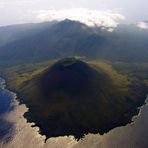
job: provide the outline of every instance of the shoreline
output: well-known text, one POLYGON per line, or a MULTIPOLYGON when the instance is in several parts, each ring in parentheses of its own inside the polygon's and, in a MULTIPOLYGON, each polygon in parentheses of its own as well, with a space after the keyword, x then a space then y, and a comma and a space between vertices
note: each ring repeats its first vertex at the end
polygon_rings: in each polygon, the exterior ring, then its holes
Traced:
MULTIPOLYGON (((47 128, 45 124, 47 123, 43 120, 40 120, 41 118, 38 120, 37 120, 36 116, 32 116, 34 115, 33 109, 32 111, 31 108, 33 105, 31 102, 34 98, 34 102, 38 102, 36 96, 37 95, 31 95, 34 94, 31 88, 34 88, 34 86, 29 87, 30 89, 31 90, 25 88, 25 84, 28 84, 26 83, 21 85, 21 76, 20 78, 18 74, 17 76, 17 70, 15 75, 14 73, 14 79, 12 74, 12 78, 11 75, 11 73, 7 72, 3 72, 4 77, 7 81, 6 80, 7 86, 7 88, 12 91, 17 93, 17 100, 18 100, 20 105, 23 104, 25 104, 28 109, 29 107, 29 112, 25 112, 24 115, 24 116, 27 120, 28 123, 34 122, 37 123, 33 126, 40 126, 41 130, 42 130, 41 134, 46 134, 48 138, 52 137, 55 135, 48 136, 48 131, 47 134, 44 132, 47 128), (37 121, 42 121, 44 122, 43 126, 40 125, 40 122, 37 121), (31 98, 33 98, 32 100, 28 97, 27 96, 27 95, 34 96, 31 98), (20 83, 17 82, 18 81, 20 81, 20 83), (12 83, 15 82, 17 83, 12 83), (17 85, 12 85, 15 84, 17 85), (46 128, 41 128, 44 127, 46 128), (9 75, 10 77, 8 77, 9 75), (15 79, 16 77, 16 80, 15 79)), ((146 90, 141 85, 138 85, 137 90, 139 89, 138 93, 133 94, 128 98, 132 97, 131 98, 133 97, 133 103, 131 106, 129 101, 129 103, 126 102, 126 98, 124 102, 126 103, 125 110, 123 109, 121 109, 122 114, 122 119, 119 113, 117 120, 113 118, 113 116, 109 119, 114 120, 105 126, 104 125, 100 127, 96 126, 98 127, 93 131, 91 130, 85 131, 81 134, 83 134, 91 132, 95 134, 99 133, 103 134, 106 133, 112 129, 117 128, 115 127, 125 126, 130 123, 132 122, 132 120, 133 116, 138 115, 139 111, 139 107, 140 107, 143 105, 146 98, 145 91, 144 93, 142 92, 146 90), (134 101, 134 98, 138 98, 137 100, 135 99, 134 101), (139 91, 144 90, 141 92, 139 91), (122 110, 123 110, 125 111, 122 112, 122 110), (129 111, 130 109, 130 113, 129 111)), ((64 135, 70 135, 74 133, 64 133, 65 131, 64 132, 57 135, 55 136, 64 135)), ((43 97, 42 95, 38 98, 42 98, 43 97)), ((43 106, 38 106, 41 108, 43 108, 43 106)), ((132 89, 131 92, 136 90, 132 89)), ((115 95, 116 91, 113 91, 115 95)), ((42 99, 41 102, 40 104, 42 104, 42 99)), ((122 108, 122 106, 120 106, 121 108, 122 108)), ((118 109, 117 112, 118 114, 118 109)), ((48 126, 51 127, 53 126, 48 126)), ((27 80, 26 82, 28 82, 27 80)), ((124 81, 123 83, 125 83, 124 81)), ((37 91, 39 91, 38 89, 37 91)), ((42 115, 41 113, 40 115, 42 115)), ((87 123, 86 121, 85 123, 87 123)), ((119 110, 120 112, 120 109, 119 110)))
MULTIPOLYGON (((61 136, 53 137, 49 137, 49 138, 44 135, 42 135, 42 131, 41 133, 39 126, 37 126, 35 122, 31 122, 27 119, 30 117, 27 118, 27 115, 24 115, 29 113, 28 109, 29 111, 29 109, 26 104, 23 103, 20 98, 22 98, 20 94, 18 92, 14 92, 14 91, 10 89, 9 83, 7 82, 7 78, 5 77, 0 77, 1 78, 4 80, 4 89, 8 90, 8 91, 14 95, 13 97, 13 101, 15 101, 15 103, 13 103, 14 107, 16 106, 14 105, 25 105, 27 109, 26 113, 25 111, 23 115, 23 116, 26 120, 29 125, 30 123, 33 125, 30 127, 35 128, 33 127, 39 128, 39 129, 38 133, 42 136, 45 136, 46 137, 45 142, 49 139, 52 138, 56 138, 61 136), (15 104, 16 103, 18 104, 15 104)), ((142 105, 140 104, 135 111, 135 112, 130 119, 131 120, 126 120, 125 122, 117 124, 110 128, 106 128, 102 133, 98 132, 94 133, 88 133, 84 135, 84 137, 80 138, 80 140, 85 138, 85 136, 85 135, 92 134, 96 135, 97 134, 103 135, 106 134, 111 131, 115 129, 116 128, 124 127, 128 125, 129 124, 131 124, 135 121, 132 119, 137 118, 140 116, 141 112, 141 108, 146 105, 147 101, 148 94, 147 96, 146 94, 146 99, 142 99, 144 100, 144 104, 143 102, 142 105)), ((64 135, 67 136, 74 136, 72 135, 64 135)))
MULTIPOLYGON (((6 80, 2 77, 0 77, 0 80, 2 80, 2 83, 0 83, 2 87, 2 90, 6 91, 11 97, 11 102, 10 106, 12 109, 8 111, 7 111, 3 114, 0 116, 0 120, 1 119, 11 124, 13 124, 11 125, 15 127, 11 127, 16 129, 14 130, 15 129, 10 129, 10 131, 11 133, 8 132, 7 134, 8 136, 10 133, 10 139, 8 139, 8 143, 12 141, 13 141, 14 137, 14 135, 18 132, 17 129, 17 123, 20 117, 21 118, 25 121, 26 126, 30 127, 37 135, 40 135, 37 137, 42 137, 41 139, 46 139, 45 138, 45 136, 40 134, 40 130, 38 126, 32 127, 36 124, 35 123, 31 123, 27 121, 27 120, 24 116, 25 113, 28 112, 28 109, 26 105, 22 103, 19 102, 17 93, 11 90, 9 90, 9 88, 7 86, 6 80), (17 110, 21 110, 19 112, 15 111, 17 110), (15 118, 19 118, 16 120, 15 122, 15 118)), ((5 142, 5 139, 7 142, 7 136, 5 138, 5 134, 4 136, 1 140, 0 138, 0 148, 1 148, 1 144, 2 146, 5 142)), ((44 140, 43 141, 44 144, 44 140)), ((20 129, 19 130, 20 132, 20 129)))
MULTIPOLYGON (((134 121, 124 126, 117 127, 102 135, 96 134, 90 134, 85 135, 85 137, 79 141, 76 141, 73 136, 69 136, 57 137, 49 138, 45 143, 45 136, 41 135, 40 132, 39 128, 36 126, 34 126, 34 123, 29 123, 26 118, 23 117, 23 114, 28 111, 27 110, 26 106, 24 104, 20 104, 18 103, 15 107, 15 108, 10 115, 8 114, 6 118, 9 122, 9 120, 12 121, 17 120, 13 123, 18 124, 17 122, 19 122, 20 125, 15 125, 19 127, 19 129, 15 128, 18 130, 13 134, 16 134, 17 136, 14 135, 14 136, 10 142, 7 144, 11 144, 9 145, 14 146, 18 141, 19 143, 19 139, 17 140, 16 140, 19 134, 19 136, 26 138, 20 133, 27 132, 31 134, 33 133, 34 137, 31 138, 35 139, 31 142, 28 143, 28 148, 32 148, 34 146, 30 146, 35 142, 32 142, 35 140, 38 144, 36 147, 43 148, 48 146, 51 147, 56 148, 54 147, 61 148, 76 148, 80 147, 85 148, 89 148, 90 144, 86 144, 89 140, 91 144, 92 138, 90 137, 95 137, 93 138, 94 140, 92 141, 96 141, 95 139, 97 138, 98 140, 103 142, 104 141, 103 139, 107 137, 110 137, 113 133, 117 133, 119 132, 114 132, 123 128, 127 129, 128 128, 131 126, 135 126, 133 125, 136 124, 142 116, 143 115, 143 111, 146 106, 148 106, 148 94, 144 105, 140 107, 140 110, 138 114, 139 115, 133 116, 132 121, 134 121), (20 128, 22 125, 23 123, 23 126, 27 127, 27 129, 21 128, 20 128), (24 120, 22 121, 20 123, 20 120, 24 120), (35 127, 32 127, 33 126, 35 127)), ((16 148, 19 147, 19 145, 17 145, 16 148)), ((16 101, 18 101, 15 97, 16 101)), ((0 142, 0 146, 1 148, 1 144, 0 142)), ((4 143, 2 146, 5 145, 4 143)), ((7 85, 6 88, 7 90, 7 85)), ((25 144, 24 146, 26 146, 25 144)))

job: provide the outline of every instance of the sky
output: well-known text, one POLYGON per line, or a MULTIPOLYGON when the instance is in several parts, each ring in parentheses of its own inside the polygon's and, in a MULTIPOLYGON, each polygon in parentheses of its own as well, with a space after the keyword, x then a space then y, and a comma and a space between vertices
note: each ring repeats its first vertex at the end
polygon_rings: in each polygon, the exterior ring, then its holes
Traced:
POLYGON ((101 24, 114 27, 119 23, 134 23, 141 22, 141 24, 139 23, 141 26, 146 27, 142 23, 143 21, 147 21, 148 19, 148 9, 147 0, 76 0, 72 1, 68 0, 0 0, 0 26, 15 24, 25 23, 38 22, 56 20, 61 20, 65 18, 69 18, 75 20, 82 20, 82 22, 86 22, 88 25, 101 24))

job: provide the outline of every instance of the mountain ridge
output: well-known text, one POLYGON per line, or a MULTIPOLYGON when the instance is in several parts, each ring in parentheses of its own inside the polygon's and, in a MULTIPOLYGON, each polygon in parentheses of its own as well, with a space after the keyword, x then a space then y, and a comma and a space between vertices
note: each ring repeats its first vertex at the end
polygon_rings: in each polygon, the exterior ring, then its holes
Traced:
POLYGON ((45 24, 39 25, 38 29, 33 29, 30 34, 29 31, 25 30, 26 34, 29 34, 25 37, 24 37, 0 47, 0 64, 4 65, 5 63, 8 65, 14 64, 13 65, 26 63, 33 62, 38 62, 55 59, 62 58, 69 56, 84 56, 91 59, 102 59, 114 61, 133 62, 147 62, 148 51, 147 46, 148 32, 141 29, 134 27, 129 26, 131 25, 119 25, 113 32, 109 32, 100 28, 89 27, 77 21, 66 20, 54 23, 51 25, 45 24), (9 58, 10 62, 6 60, 9 58))

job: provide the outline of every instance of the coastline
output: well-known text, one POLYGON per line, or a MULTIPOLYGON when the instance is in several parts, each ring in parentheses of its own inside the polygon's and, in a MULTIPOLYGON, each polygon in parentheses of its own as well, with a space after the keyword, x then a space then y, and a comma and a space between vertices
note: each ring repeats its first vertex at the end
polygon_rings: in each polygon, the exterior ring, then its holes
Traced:
MULTIPOLYGON (((31 104, 32 98, 36 101, 37 100, 37 96, 40 96, 38 95, 33 95, 33 97, 31 98, 29 98, 29 95, 34 94, 39 91, 38 89, 35 93, 31 93, 33 92, 31 88, 34 88, 35 85, 28 87, 31 89, 25 88, 25 84, 27 84, 28 83, 30 79, 29 79, 24 76, 23 76, 26 70, 30 68, 24 69, 21 73, 16 69, 14 67, 14 71, 10 69, 10 72, 9 69, 2 72, 3 76, 6 80, 7 88, 12 91, 17 93, 17 98, 16 98, 19 102, 20 106, 21 104, 25 104, 27 107, 28 108, 32 108, 29 106, 33 106, 33 104, 31 104), (29 94, 28 96, 25 94, 29 94), (24 77, 26 78, 24 79, 24 77), (24 84, 23 83, 24 81, 24 84)), ((133 93, 131 93, 131 98, 133 98, 133 105, 130 101, 129 104, 126 100, 126 96, 125 95, 125 100, 126 104, 125 109, 127 105, 129 107, 122 113, 125 113, 125 115, 123 115, 123 119, 121 118, 120 113, 118 120, 114 119, 111 116, 112 121, 111 124, 109 124, 100 128, 99 126, 100 131, 94 131, 94 134, 99 133, 103 134, 106 133, 112 129, 117 127, 124 126, 127 124, 132 122, 132 117, 139 114, 139 107, 143 105, 146 97, 147 96, 142 94, 144 93, 141 93, 141 90, 144 90, 141 84, 137 86, 135 86, 134 92, 138 91, 138 93, 135 93, 133 97, 133 93), (130 109, 130 113, 129 111, 130 109)), ((36 119, 35 120, 34 116, 31 117, 31 113, 33 115, 33 112, 29 111, 31 112, 26 112, 24 116, 27 120, 27 123, 41 121, 36 119), (26 115, 28 116, 25 116, 26 115)), ((32 70, 31 73, 36 72, 36 70, 32 70)), ((124 86, 125 82, 121 83, 120 84, 124 86)), ((122 76, 119 72, 119 77, 122 76)), ((41 120, 45 123, 44 120, 45 119, 41 120)), ((19 67, 22 69, 23 69, 23 67, 19 67)), ((69 133, 65 134, 68 135, 69 135, 69 133)), ((116 75, 117 79, 118 77, 117 77, 118 75, 116 75)), ((43 108, 42 106, 39 108, 43 108)), ((108 68, 109 70, 111 69, 109 68, 108 68)), ((125 77, 121 77, 124 78, 126 78, 125 77)), ((118 81, 121 82, 123 82, 122 81, 118 81)), ((114 95, 116 93, 115 91, 114 95)), ((122 106, 119 107, 122 108, 122 106)), ((33 77, 34 78, 36 75, 33 77)), ((127 79, 122 79, 125 80, 127 79)), ((42 97, 41 95, 40 98, 42 97)), ((40 125, 35 125, 38 126, 40 125)), ((44 134, 46 133, 41 133, 44 134)), ((37 102, 39 102, 38 100, 37 102)), ((116 104, 115 102, 114 104, 116 104)), ((45 127, 44 125, 43 127, 45 127)), ((62 133, 61 135, 63 135, 62 133)), ((39 73, 40 75, 40 72, 39 73)), ((42 100, 41 101, 42 103, 42 100)), ((87 134, 87 131, 86 132, 87 134)), ((52 138, 52 135, 51 136, 52 138)))
MULTIPOLYGON (((9 88, 6 82, 7 82, 5 78, 4 77, 0 77, 0 78, 2 81, 2 90, 7 92, 11 97, 11 108, 12 106, 11 110, 7 111, 3 114, 0 116, 0 120, 1 119, 5 122, 12 125, 12 128, 8 130, 8 131, 7 135, 4 135, 0 141, 0 148, 5 144, 5 142, 11 143, 11 140, 12 142, 14 138, 16 133, 18 133, 21 129, 22 128, 17 129, 17 122, 18 121, 20 117, 22 121, 23 119, 25 123, 28 127, 29 127, 33 129, 36 134, 39 135, 38 137, 43 137, 41 138, 45 139, 45 136, 41 135, 40 134, 40 132, 39 127, 32 127, 36 124, 35 123, 31 123, 27 122, 27 120, 24 116, 24 115, 28 110, 27 106, 24 104, 19 102, 18 95, 17 93, 9 89, 9 88), (15 119, 17 118, 17 120, 15 119), (20 111, 17 111, 18 110, 20 111), (10 132, 12 133, 9 133, 10 132)), ((7 124, 6 125, 7 127, 7 124)), ((4 127, 5 129, 5 126, 4 127)))
MULTIPOLYGON (((105 137, 110 137, 110 135, 118 133, 114 131, 118 131, 118 130, 134 126, 138 120, 142 117, 144 108, 146 108, 148 105, 148 95, 146 101, 145 99, 145 104, 139 108, 139 114, 135 116, 133 116, 132 120, 133 122, 126 125, 127 126, 122 126, 115 128, 111 130, 107 133, 102 135, 96 134, 91 134, 85 135, 85 137, 79 141, 75 141, 74 137, 70 136, 59 137, 55 138, 50 138, 45 142, 44 142, 46 137, 41 135, 38 127, 31 127, 34 126, 34 123, 28 123, 26 119, 23 116, 24 113, 28 110, 25 105, 21 104, 18 103, 15 107, 13 111, 9 114, 7 114, 5 118, 9 121, 13 121, 16 125, 15 126, 16 132, 15 130, 14 136, 11 140, 11 141, 7 143, 10 147, 13 146, 19 147, 19 145, 16 146, 17 142, 18 143, 21 138, 26 138, 23 136, 23 132, 27 132, 30 133, 34 140, 32 140, 27 144, 28 148, 32 148, 35 141, 38 145, 35 146, 38 148, 51 147, 55 148, 53 147, 62 148, 60 147, 67 148, 76 148, 80 147, 85 148, 89 147, 92 142, 93 141, 97 143, 96 146, 97 148, 99 144, 102 148, 103 146, 100 145, 100 143, 103 143, 104 140, 102 139, 109 139, 105 137), (33 134, 31 134, 32 133, 33 131, 33 134), (19 137, 20 135, 20 139, 19 137)), ((0 147, 5 145, 5 143, 1 144, 0 143, 0 147)), ((17 101, 18 102, 17 98, 13 98, 17 101)), ((23 143, 26 145, 26 144, 24 141, 23 143)), ((6 88, 7 90, 7 85, 6 88)), ((27 133, 25 135, 27 134, 28 135, 27 133)))
MULTIPOLYGON (((115 128, 121 127, 125 126, 129 124, 132 124, 133 120, 133 118, 135 118, 139 116, 141 108, 146 104, 147 96, 148 96, 147 94, 146 97, 142 96, 141 98, 142 98, 140 103, 133 113, 132 113, 130 118, 128 120, 122 121, 120 124, 120 122, 116 124, 112 127, 108 127, 104 129, 103 130, 102 134, 101 132, 91 133, 92 134, 97 134, 99 133, 101 135, 105 134, 109 132, 115 128)), ((26 113, 25 111, 23 115, 23 116, 27 121, 27 123, 33 123, 32 127, 36 127, 40 129, 36 124, 37 123, 31 122, 29 121, 29 117, 26 116, 29 114, 29 109, 27 105, 27 104, 24 103, 22 97, 20 93, 15 90, 11 89, 7 80, 7 77, 5 76, 0 78, 4 79, 5 87, 3 88, 6 88, 9 92, 13 92, 14 96, 13 98, 14 98, 13 100, 17 101, 14 103, 17 103, 17 105, 25 105, 27 109, 26 113)), ((39 133, 42 135, 41 131, 39 129, 39 133)), ((45 141, 49 139, 47 136, 45 141)), ((64 135, 67 136, 73 136, 71 135, 64 135)), ((89 133, 88 133, 86 134, 91 134, 89 133)))

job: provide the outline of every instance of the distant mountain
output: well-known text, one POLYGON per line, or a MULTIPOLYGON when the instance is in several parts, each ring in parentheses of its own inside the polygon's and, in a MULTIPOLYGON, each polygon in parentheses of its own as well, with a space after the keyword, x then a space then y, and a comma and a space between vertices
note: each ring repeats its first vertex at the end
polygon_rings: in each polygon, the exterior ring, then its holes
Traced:
POLYGON ((0 47, 12 42, 15 42, 13 41, 19 40, 26 37, 31 36, 29 35, 34 34, 36 33, 44 30, 51 25, 55 23, 56 22, 45 22, 43 23, 32 23, 26 24, 7 26, 0 27, 0 47))
POLYGON ((6 64, 17 64, 29 62, 38 62, 56 58, 62 58, 68 56, 84 56, 88 58, 95 59, 99 58, 108 60, 130 62, 148 62, 148 30, 144 30, 137 27, 133 25, 119 25, 113 32, 109 32, 101 28, 95 27, 89 27, 79 22, 75 21, 67 20, 63 20, 65 21, 50 23, 32 24, 20 25, 4 27, 0 28, 0 63, 6 64))

